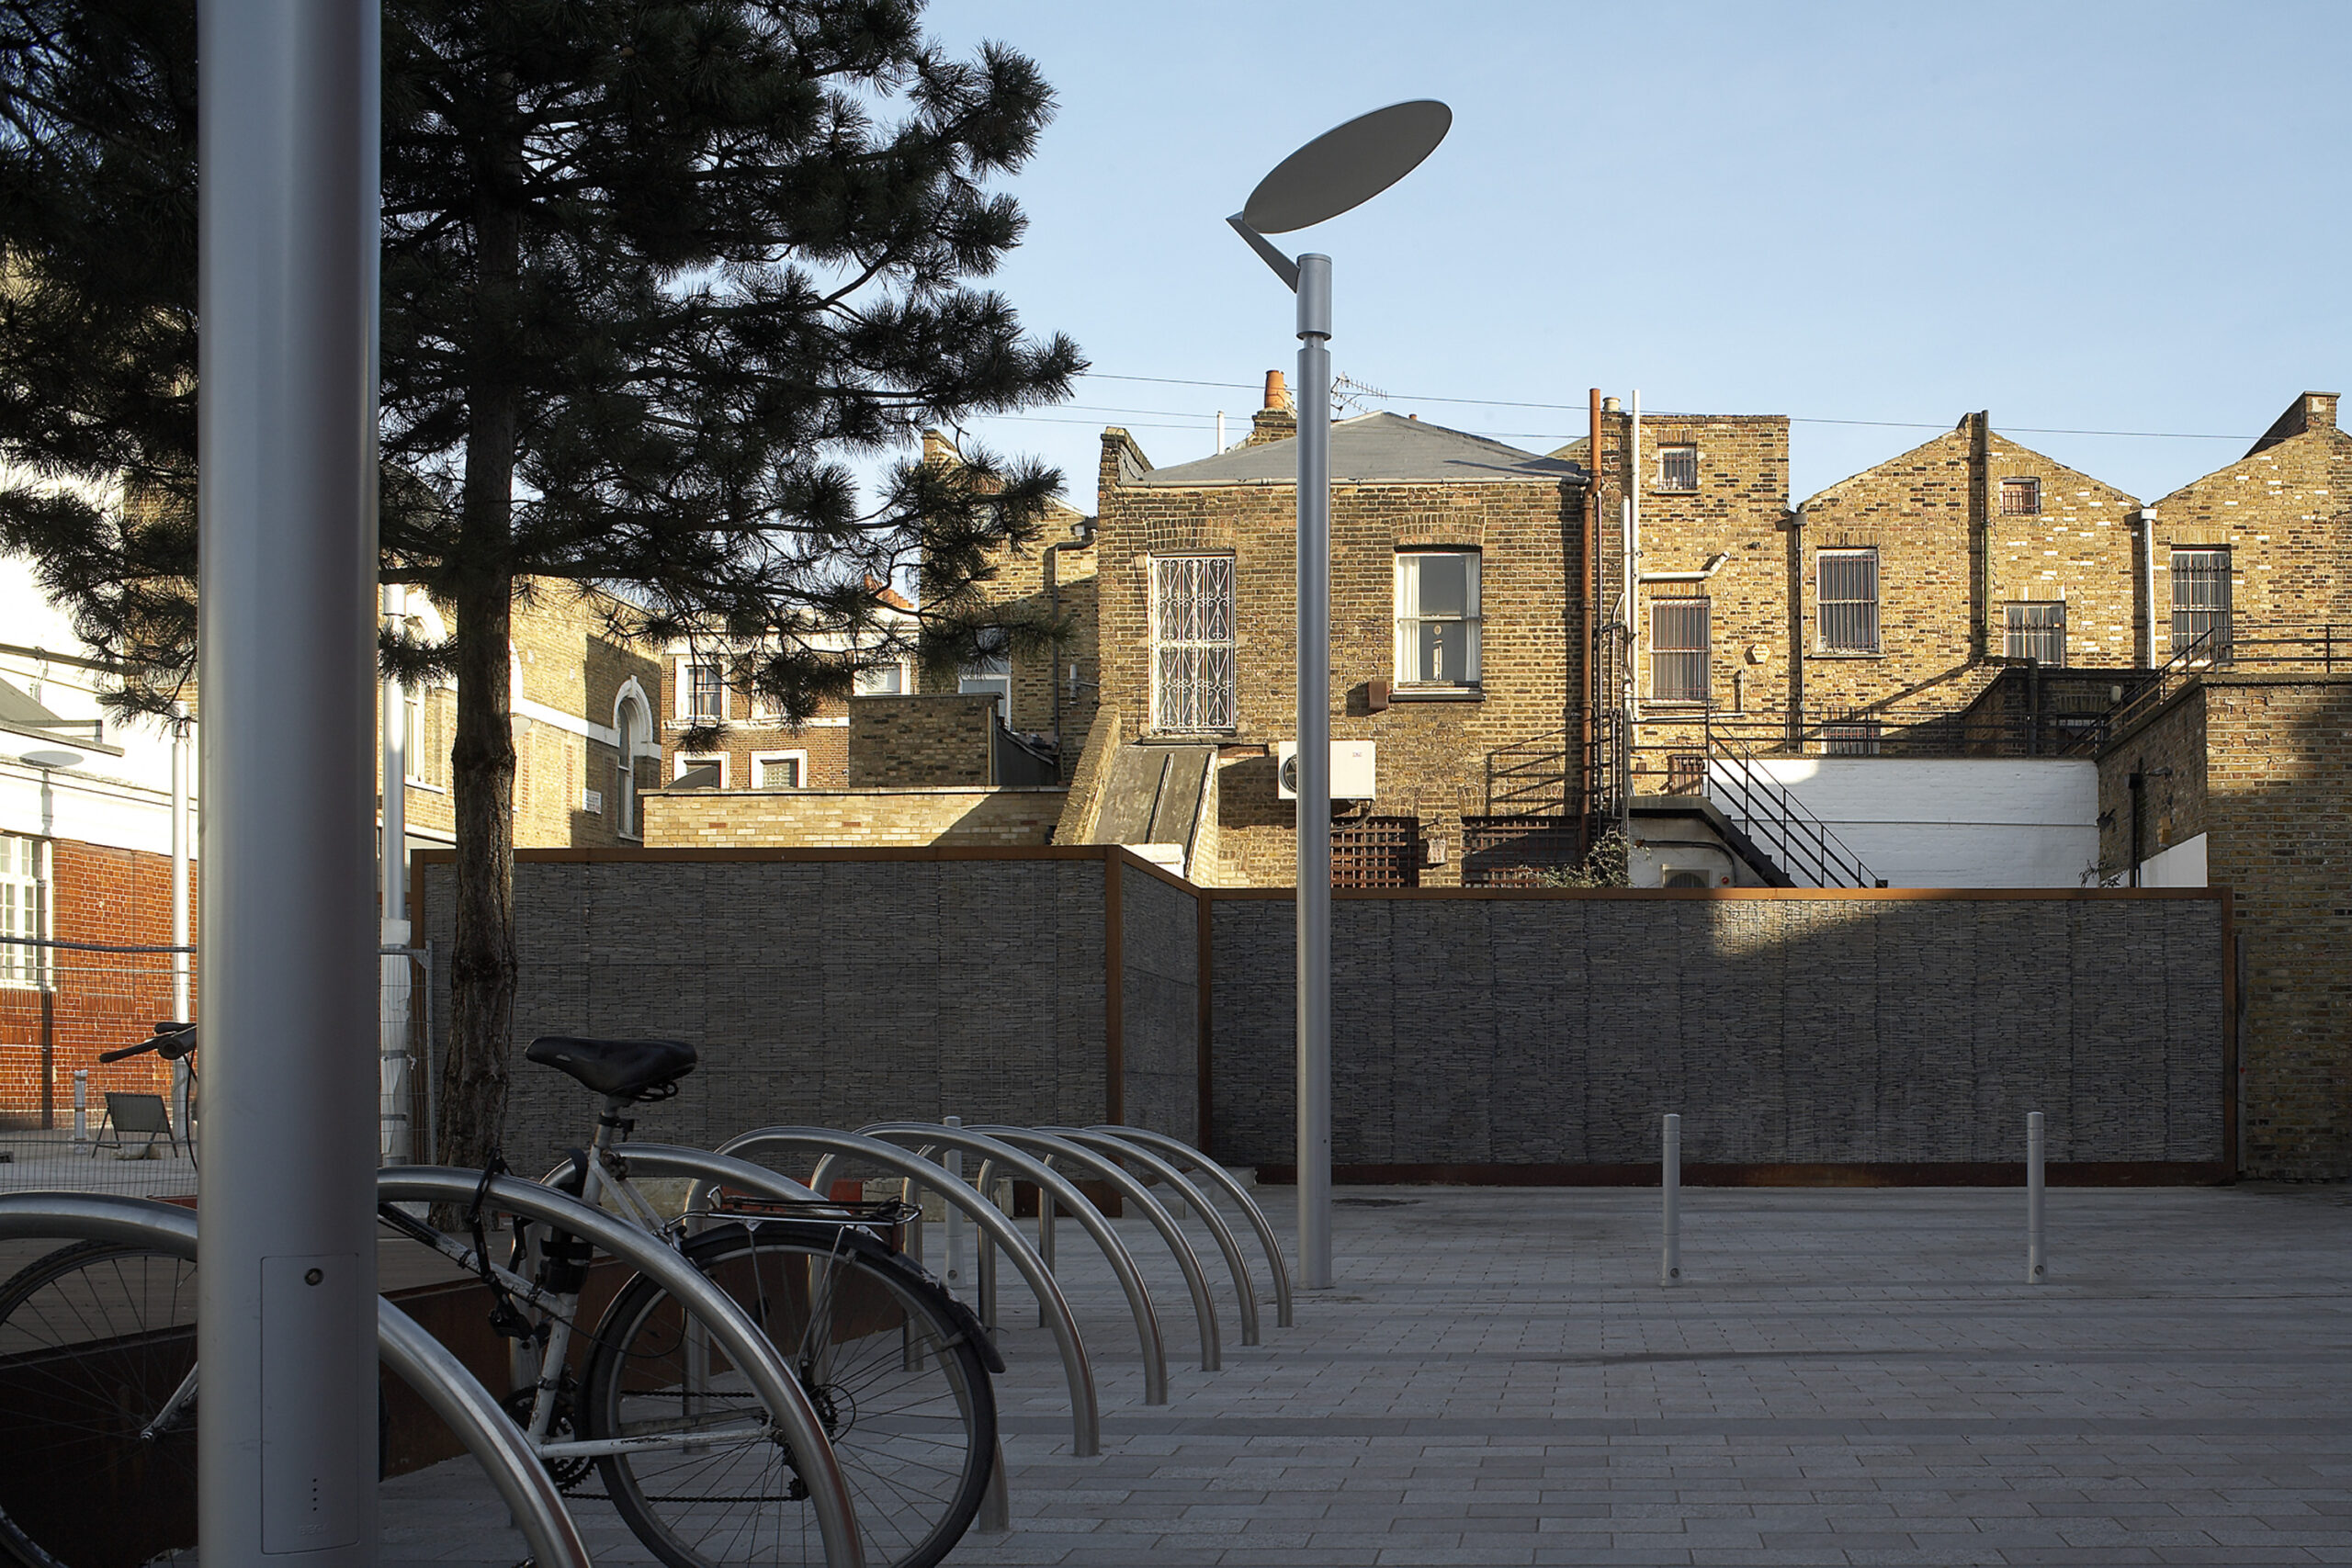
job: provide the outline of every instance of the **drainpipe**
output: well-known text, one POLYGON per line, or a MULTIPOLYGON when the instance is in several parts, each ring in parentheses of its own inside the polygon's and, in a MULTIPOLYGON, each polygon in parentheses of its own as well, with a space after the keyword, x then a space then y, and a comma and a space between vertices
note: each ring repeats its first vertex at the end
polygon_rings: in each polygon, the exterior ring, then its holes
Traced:
POLYGON ((2128 832, 2129 886, 2135 888, 2141 886, 2142 834, 2142 811, 2145 784, 2145 775, 2136 764, 2128 778, 2130 820, 2128 832))
POLYGON ((1577 725, 1579 787, 1579 819, 1582 844, 1589 851, 1593 807, 1599 780, 1595 750, 1595 665, 1600 645, 1599 615, 1600 591, 1600 564, 1597 557, 1601 448, 1600 389, 1589 390, 1589 468, 1583 509, 1583 536, 1580 564, 1586 610, 1583 618, 1582 702, 1577 725))
POLYGON ((1637 389, 1631 393, 1629 434, 1623 470, 1625 476, 1624 526, 1624 614, 1628 630, 1626 676, 1629 756, 1635 739, 1630 729, 1640 718, 1637 664, 1640 641, 1636 594, 1640 551, 1640 442, 1641 411, 1640 393, 1637 389))
POLYGON ((2141 648, 2139 662, 2143 668, 2153 669, 2158 664, 2155 653, 2157 641, 2154 597, 2154 529, 2157 515, 2154 509, 2143 507, 2134 514, 2134 524, 2140 557, 2139 584, 2141 648))
POLYGON ((1972 628, 1973 658, 1979 662, 1990 657, 1990 616, 1992 566, 1990 541, 1991 496, 1990 486, 1989 410, 1972 415, 1970 458, 1971 466, 1969 496, 1972 557, 1972 628))
POLYGON ((1790 750, 1801 750, 1804 732, 1804 530, 1805 523, 1804 505, 1800 502, 1792 512, 1788 558, 1789 689, 1786 738, 1790 750))

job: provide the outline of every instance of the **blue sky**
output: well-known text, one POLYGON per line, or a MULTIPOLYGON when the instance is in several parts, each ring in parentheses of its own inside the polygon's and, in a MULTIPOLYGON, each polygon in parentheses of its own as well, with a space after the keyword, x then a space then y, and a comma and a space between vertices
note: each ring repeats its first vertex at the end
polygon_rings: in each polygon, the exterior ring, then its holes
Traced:
POLYGON ((1642 392, 1645 410, 1789 413, 1799 499, 1984 408, 2013 437, 2149 500, 2234 457, 2301 389, 2352 390, 2352 337, 2342 273, 2351 217, 2343 157, 2352 105, 2352 4, 1564 5, 1022 3, 935 0, 929 28, 959 51, 995 37, 1038 59, 1061 104, 1032 164, 1007 185, 1033 220, 1028 238, 995 279, 1034 327, 1069 332, 1096 367, 1068 406, 974 425, 983 443, 1061 465, 1072 502, 1091 511, 1100 427, 1125 424, 1159 465, 1207 456, 1219 407, 1238 440, 1264 372, 1294 361, 1290 296, 1223 224, 1264 172, 1301 141, 1357 113, 1409 96, 1444 98, 1457 116, 1449 141, 1409 179, 1357 211, 1289 239, 1336 258, 1335 370, 1396 395, 1385 406, 1540 450, 1583 433, 1586 388, 1642 392), (2029 433, 2048 429, 2169 433, 2165 438, 2029 433), (1483 408, 1439 397, 1559 406, 1483 408))

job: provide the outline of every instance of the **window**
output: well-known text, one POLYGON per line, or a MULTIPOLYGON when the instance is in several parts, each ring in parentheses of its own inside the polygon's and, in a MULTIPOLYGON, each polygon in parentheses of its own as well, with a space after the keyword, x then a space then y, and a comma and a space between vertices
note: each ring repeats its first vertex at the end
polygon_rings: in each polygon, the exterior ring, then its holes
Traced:
POLYGON ((1480 555, 1474 550, 1400 552, 1396 566, 1396 665, 1399 685, 1475 687, 1480 682, 1480 555))
POLYGON ((711 787, 724 789, 728 784, 729 757, 724 754, 680 754, 674 756, 673 783, 685 787, 711 787))
POLYGON ((957 690, 963 694, 988 694, 996 696, 999 721, 1009 728, 1011 725, 1010 699, 1012 687, 1011 662, 1005 633, 1000 628, 991 628, 983 633, 979 643, 986 656, 960 671, 957 690))
POLYGON ((1237 714, 1234 564, 1230 556, 1158 557, 1152 561, 1153 708, 1155 728, 1170 732, 1228 731, 1235 728, 1237 714))
POLYGON ((805 750, 787 751, 756 751, 751 754, 751 787, 756 790, 796 789, 805 787, 807 754, 805 750))
POLYGON ((854 690, 858 696, 870 696, 904 694, 907 685, 904 665, 895 662, 869 667, 858 671, 854 690))
POLYGON ((1660 703, 1704 703, 1709 697, 1709 600, 1702 599, 1655 601, 1651 605, 1652 699, 1660 703))
POLYGON ((1880 652, 1878 552, 1874 547, 1820 551, 1816 559, 1819 615, 1819 649, 1826 652, 1876 653, 1880 652))
POLYGON ((440 714, 432 703, 433 694, 429 688, 413 687, 405 689, 402 716, 402 766, 406 782, 436 789, 447 787, 447 744, 439 742, 444 728, 440 714))
POLYGON ((1656 489, 1667 491, 1690 492, 1698 491, 1698 448, 1694 444, 1661 445, 1657 449, 1658 462, 1656 489))
POLYGON ((1880 754, 1883 731, 1880 720, 1869 719, 1839 721, 1825 724, 1822 730, 1825 753, 1833 756, 1874 756, 1880 754))
MULTIPOLYGON (((0 834, 0 936, 40 941, 51 936, 45 848, 40 840, 0 834)), ((49 974, 48 950, 0 941, 0 985, 30 987, 45 987, 49 974)))
POLYGON ((714 662, 684 662, 681 668, 681 717, 698 722, 719 722, 726 716, 725 686, 720 666, 714 662))
POLYGON ((2007 618, 2006 656, 2014 660, 2034 660, 2050 667, 2064 667, 2065 660, 2065 604, 2062 602, 2009 603, 2006 607, 2007 618))
POLYGON ((2170 557, 2172 604, 2171 651, 2177 655, 2202 642, 2199 656, 2226 660, 2231 643, 2232 593, 2231 552, 2225 547, 2211 548, 2175 548, 2170 557))
POLYGON ((2037 478, 2009 478, 2000 480, 1999 496, 1999 514, 2005 516, 2030 516, 2041 514, 2041 480, 2037 478))
POLYGON ((638 837, 638 782, 639 752, 649 731, 644 709, 634 700, 625 700, 619 705, 616 715, 616 737, 617 744, 616 833, 623 837, 638 837))

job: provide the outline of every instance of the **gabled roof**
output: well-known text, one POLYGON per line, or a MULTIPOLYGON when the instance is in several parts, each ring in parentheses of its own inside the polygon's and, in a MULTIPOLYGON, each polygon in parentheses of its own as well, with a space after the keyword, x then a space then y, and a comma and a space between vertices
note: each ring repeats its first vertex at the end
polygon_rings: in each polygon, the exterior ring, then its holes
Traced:
MULTIPOLYGON (((1331 429, 1331 479, 1336 482, 1485 482, 1511 480, 1556 482, 1586 477, 1581 467, 1529 453, 1495 441, 1384 411, 1333 423, 1331 429)), ((1297 461, 1295 437, 1227 450, 1210 457, 1150 471, 1129 482, 1145 488, 1294 483, 1297 461)))

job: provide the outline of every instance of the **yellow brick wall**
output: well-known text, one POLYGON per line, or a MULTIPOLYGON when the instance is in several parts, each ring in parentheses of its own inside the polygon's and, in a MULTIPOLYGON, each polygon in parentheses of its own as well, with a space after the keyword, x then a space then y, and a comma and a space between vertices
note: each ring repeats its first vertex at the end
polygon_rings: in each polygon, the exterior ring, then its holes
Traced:
POLYGON ((647 848, 845 848, 1043 845, 1048 841, 1068 792, 1060 787, 990 789, 741 791, 688 791, 652 795, 646 799, 647 848))

